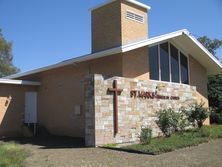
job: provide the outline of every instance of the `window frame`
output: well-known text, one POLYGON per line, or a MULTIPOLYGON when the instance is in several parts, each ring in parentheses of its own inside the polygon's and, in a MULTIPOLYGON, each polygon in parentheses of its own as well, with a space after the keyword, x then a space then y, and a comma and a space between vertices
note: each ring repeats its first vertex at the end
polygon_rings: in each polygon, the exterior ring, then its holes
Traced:
MULTIPOLYGON (((161 78, 160 73, 159 63, 160 64, 159 56, 157 56, 157 60, 156 63, 158 67, 157 66, 158 73, 157 71, 158 81, 160 76, 161 78)), ((157 51, 157 55, 159 54, 159 50, 158 52, 159 49, 159 46, 157 45, 153 45, 156 47, 157 51)), ((149 64, 150 72, 153 71, 151 69, 151 65, 149 64)), ((149 63, 151 62, 151 60, 150 62, 151 57, 149 57, 149 63)), ((151 73, 150 76, 151 78, 151 73)), ((150 51, 149 52, 150 54, 150 51)))
POLYGON ((189 54, 187 54, 187 52, 182 49, 176 44, 172 41, 163 41, 153 44, 149 45, 149 48, 157 45, 158 51, 158 55, 157 53, 158 58, 158 62, 159 76, 159 80, 156 80, 150 79, 151 81, 155 81, 171 83, 178 84, 190 85, 190 65, 189 54), (169 69, 170 81, 162 81, 161 76, 160 58, 160 45, 164 43, 168 43, 168 47, 169 61, 168 60, 169 64, 169 69), (174 46, 178 51, 178 55, 179 69, 179 82, 172 82, 172 76, 171 59, 171 53, 170 44, 174 46), (185 57, 186 55, 187 60, 188 76, 188 84, 185 84, 181 82, 181 58, 180 53, 182 53, 185 57))
MULTIPOLYGON (((160 43, 158 49, 158 54, 159 52, 158 57, 159 55, 158 59, 160 60, 159 67, 160 72, 162 70, 160 70, 162 66, 161 65, 161 54, 160 49, 161 49, 160 45, 167 43, 168 44, 167 46, 168 52, 168 56, 167 54, 168 58, 168 74, 169 72, 168 76, 168 80, 170 81, 163 81, 166 82, 171 82, 170 73, 171 70, 170 69, 169 58, 170 60, 170 56, 169 52, 170 54, 169 46, 169 42, 162 42, 164 43, 160 43)), ((162 80, 163 82, 162 77, 162 73, 160 73, 161 82, 162 80)))

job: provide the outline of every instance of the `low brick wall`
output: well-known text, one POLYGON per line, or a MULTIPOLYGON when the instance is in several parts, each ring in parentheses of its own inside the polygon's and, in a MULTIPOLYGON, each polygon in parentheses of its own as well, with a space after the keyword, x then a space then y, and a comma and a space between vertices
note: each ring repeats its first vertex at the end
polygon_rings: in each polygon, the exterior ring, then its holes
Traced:
POLYGON ((163 135, 156 122, 157 119, 156 112, 164 108, 173 108, 177 111, 181 106, 185 107, 196 101, 195 91, 196 93, 196 87, 187 85, 153 81, 140 81, 133 79, 118 77, 114 77, 106 79, 101 75, 96 74, 96 75, 87 76, 85 82, 85 141, 87 146, 94 146, 112 143, 117 143, 138 142, 141 130, 141 126, 147 126, 153 129, 153 137, 163 135), (118 97, 118 126, 119 130, 116 136, 114 136, 114 117, 113 94, 108 92, 108 88, 113 88, 113 80, 117 80, 118 88, 123 89, 122 93, 118 97))

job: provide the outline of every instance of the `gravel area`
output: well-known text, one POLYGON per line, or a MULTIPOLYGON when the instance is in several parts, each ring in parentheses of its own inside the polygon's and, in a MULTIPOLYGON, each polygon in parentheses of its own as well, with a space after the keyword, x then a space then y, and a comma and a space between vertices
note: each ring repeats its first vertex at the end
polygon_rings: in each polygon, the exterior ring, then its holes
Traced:
POLYGON ((26 160, 25 165, 28 167, 32 166, 33 167, 84 167, 134 167, 132 166, 140 167, 138 166, 151 167, 221 167, 222 161, 222 139, 216 139, 198 146, 181 149, 171 152, 159 155, 149 155, 130 153, 100 148, 88 148, 73 146, 65 147, 65 145, 61 145, 61 147, 57 147, 52 145, 49 147, 44 146, 40 144, 27 144, 23 143, 24 146, 31 150, 31 156, 26 160))

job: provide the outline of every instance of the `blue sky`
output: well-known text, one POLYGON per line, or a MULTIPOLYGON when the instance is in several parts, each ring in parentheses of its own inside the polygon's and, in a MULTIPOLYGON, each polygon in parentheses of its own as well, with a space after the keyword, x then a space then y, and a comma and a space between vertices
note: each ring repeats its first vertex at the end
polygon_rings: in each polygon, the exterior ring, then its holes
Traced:
MULTIPOLYGON (((0 26, 6 39, 13 42, 13 46, 14 64, 19 67, 22 71, 26 71, 59 62, 63 60, 83 55, 91 52, 91 25, 89 9, 105 1, 106 0, 18 0, 0 0, 0 26)), ((140 0, 140 1, 152 7, 149 13, 149 36, 151 37, 185 28, 189 30, 195 37, 206 35, 212 38, 217 38, 222 39, 222 0, 140 0)), ((218 50, 218 56, 222 57, 222 48, 218 50)))

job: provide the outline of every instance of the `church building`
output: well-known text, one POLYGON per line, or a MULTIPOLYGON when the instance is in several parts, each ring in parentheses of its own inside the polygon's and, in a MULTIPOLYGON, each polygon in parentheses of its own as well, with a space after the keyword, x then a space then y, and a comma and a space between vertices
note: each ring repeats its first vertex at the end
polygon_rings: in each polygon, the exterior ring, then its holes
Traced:
MULTIPOLYGON (((44 127, 50 134, 84 138, 86 146, 97 146, 112 143, 125 143, 138 141, 142 126, 147 126, 152 128, 153 136, 160 136, 162 133, 157 124, 157 112, 162 109, 167 108, 172 108, 177 111, 182 107, 187 107, 194 103, 204 102, 206 107, 208 107, 207 87, 208 75, 222 74, 222 66, 216 58, 185 29, 155 37, 150 38, 148 26, 150 7, 135 0, 109 0, 95 7, 90 10, 92 22, 92 52, 87 55, 63 61, 59 63, 30 71, 13 75, 0 79, 0 137, 17 136, 25 135, 26 126, 34 125, 33 133, 38 135, 38 127, 44 127)), ((205 124, 209 124, 209 120, 205 120, 205 124)))

